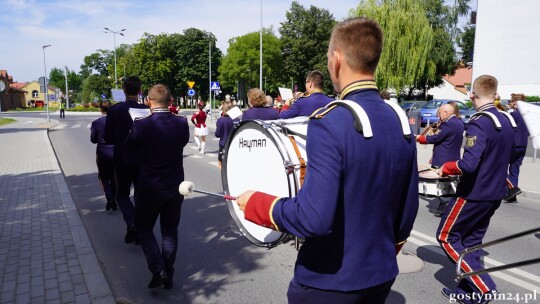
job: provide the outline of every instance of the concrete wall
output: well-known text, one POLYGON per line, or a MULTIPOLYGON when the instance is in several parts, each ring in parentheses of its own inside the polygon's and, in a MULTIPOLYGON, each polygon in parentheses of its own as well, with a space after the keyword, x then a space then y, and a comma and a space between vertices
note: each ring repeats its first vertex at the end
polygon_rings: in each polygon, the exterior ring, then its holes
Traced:
POLYGON ((540 96, 540 0, 521 0, 517 1, 499 0, 478 0, 477 17, 473 69, 473 80, 484 74, 494 75, 499 80, 499 92, 502 98, 509 98, 511 93, 523 93, 527 95, 540 96))

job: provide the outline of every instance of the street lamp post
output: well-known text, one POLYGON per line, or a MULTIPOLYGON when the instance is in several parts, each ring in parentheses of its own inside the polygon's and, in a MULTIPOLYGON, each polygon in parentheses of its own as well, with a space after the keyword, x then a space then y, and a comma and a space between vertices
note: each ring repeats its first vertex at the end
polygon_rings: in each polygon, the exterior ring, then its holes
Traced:
POLYGON ((123 29, 119 31, 115 31, 111 30, 110 29, 105 27, 105 33, 111 33, 113 34, 114 46, 114 62, 115 80, 115 89, 118 89, 118 80, 117 73, 116 50, 116 37, 115 39, 116 34, 118 34, 122 36, 125 34, 121 33, 127 29, 123 29))
POLYGON ((52 46, 50 45, 46 45, 42 47, 43 51, 44 63, 45 74, 44 81, 44 89, 46 104, 46 111, 47 121, 50 122, 49 111, 48 89, 47 80, 47 70, 46 65, 45 48, 52 46))

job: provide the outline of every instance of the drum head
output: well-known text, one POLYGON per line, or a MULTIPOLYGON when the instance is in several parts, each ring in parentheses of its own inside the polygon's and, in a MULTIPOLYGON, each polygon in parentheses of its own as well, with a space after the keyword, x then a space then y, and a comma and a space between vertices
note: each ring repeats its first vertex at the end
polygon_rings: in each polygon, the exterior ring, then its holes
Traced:
MULTIPOLYGON (((256 190, 280 197, 286 197, 293 196, 297 192, 294 174, 286 174, 284 160, 288 160, 289 156, 278 133, 268 125, 261 121, 244 121, 235 126, 228 138, 224 151, 222 165, 222 181, 225 194, 236 196, 248 190, 256 190)), ((283 241, 286 235, 277 231, 260 226, 244 219, 244 212, 240 210, 236 202, 228 201, 228 205, 231 215, 239 228, 246 238, 257 246, 272 247, 277 245, 283 241)))

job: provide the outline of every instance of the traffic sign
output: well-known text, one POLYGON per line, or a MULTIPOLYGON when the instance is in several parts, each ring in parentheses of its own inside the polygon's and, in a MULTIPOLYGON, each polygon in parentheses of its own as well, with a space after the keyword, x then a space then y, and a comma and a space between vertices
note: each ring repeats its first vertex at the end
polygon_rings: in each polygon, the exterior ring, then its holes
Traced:
POLYGON ((216 91, 220 90, 220 83, 218 82, 211 82, 211 89, 212 91, 216 91))
POLYGON ((193 87, 195 83, 196 82, 190 81, 187 82, 187 83, 190 89, 193 88, 193 87))
POLYGON ((196 92, 195 91, 194 89, 189 89, 188 92, 189 97, 190 96, 194 96, 196 92))
POLYGON ((101 94, 101 98, 104 99, 106 98, 106 94, 101 94))
POLYGON ((56 100, 56 96, 53 94, 49 94, 49 100, 54 101, 56 100))

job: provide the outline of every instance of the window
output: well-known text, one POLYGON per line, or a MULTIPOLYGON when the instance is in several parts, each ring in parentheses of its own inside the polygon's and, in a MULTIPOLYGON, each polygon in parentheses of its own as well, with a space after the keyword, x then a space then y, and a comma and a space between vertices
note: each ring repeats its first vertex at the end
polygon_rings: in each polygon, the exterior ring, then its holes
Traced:
POLYGON ((32 98, 38 98, 39 96, 39 92, 37 90, 33 90, 32 93, 32 98))

